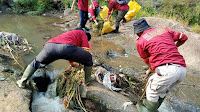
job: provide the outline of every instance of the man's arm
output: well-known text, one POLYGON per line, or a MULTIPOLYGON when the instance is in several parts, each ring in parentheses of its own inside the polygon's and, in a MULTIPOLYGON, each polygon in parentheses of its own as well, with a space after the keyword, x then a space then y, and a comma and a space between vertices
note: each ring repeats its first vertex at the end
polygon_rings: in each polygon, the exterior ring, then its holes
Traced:
POLYGON ((113 9, 110 14, 108 14, 107 18, 104 20, 106 21, 110 19, 112 15, 113 11, 113 9))
POLYGON ((95 8, 95 7, 93 3, 93 0, 91 0, 91 1, 93 8, 94 10, 95 8))
POLYGON ((76 2, 76 0, 73 0, 73 2, 71 8, 72 13, 74 10, 74 5, 76 2))
POLYGON ((173 34, 172 35, 172 39, 173 38, 176 43, 177 41, 176 46, 178 47, 185 43, 185 42, 188 38, 185 34, 171 30, 168 28, 164 28, 169 31, 169 33, 173 34))

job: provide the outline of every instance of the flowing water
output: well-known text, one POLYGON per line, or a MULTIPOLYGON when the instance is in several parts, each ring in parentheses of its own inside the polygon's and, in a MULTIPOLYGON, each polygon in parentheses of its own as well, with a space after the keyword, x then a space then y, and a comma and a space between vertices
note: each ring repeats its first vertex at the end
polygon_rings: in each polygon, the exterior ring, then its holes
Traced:
MULTIPOLYGON (((53 37, 64 32, 60 28, 53 26, 53 22, 60 22, 63 21, 57 18, 49 17, 36 16, 24 15, 18 15, 0 14, 0 32, 3 31, 15 33, 25 38, 33 45, 33 49, 35 53, 28 54, 22 57, 26 66, 35 58, 35 56, 39 53, 43 47, 43 45, 47 40, 42 38, 45 36, 49 36, 53 37)), ((200 93, 199 80, 199 76, 195 75, 194 76, 188 75, 184 81, 185 84, 179 85, 169 94, 167 98, 164 102, 159 109, 160 112, 200 112, 200 93)), ((47 92, 41 92, 35 91, 33 97, 32 108, 33 112, 43 111, 49 109, 48 112, 65 112, 64 107, 60 104, 60 100, 55 94, 55 88, 56 84, 53 81, 58 73, 63 69, 70 65, 68 63, 66 60, 59 60, 54 62, 48 66, 52 72, 47 72, 50 78, 50 84, 48 87, 47 92)), ((117 46, 113 43, 91 41, 91 51, 99 53, 102 57, 106 59, 106 63, 113 66, 120 66, 124 67, 126 66, 134 68, 139 72, 142 72, 142 66, 144 66, 140 58, 130 55, 124 54, 122 50, 117 46), (112 54, 110 54, 110 57, 105 57, 109 49, 119 52, 115 52, 112 54)), ((36 71, 35 76, 40 75, 40 73, 36 71)))

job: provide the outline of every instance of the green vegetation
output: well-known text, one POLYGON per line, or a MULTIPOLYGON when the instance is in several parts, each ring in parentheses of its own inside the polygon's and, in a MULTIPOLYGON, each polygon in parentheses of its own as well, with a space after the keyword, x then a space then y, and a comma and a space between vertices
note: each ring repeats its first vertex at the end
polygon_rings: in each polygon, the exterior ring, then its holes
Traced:
POLYGON ((25 13, 37 15, 41 14, 46 10, 51 10, 51 5, 48 4, 50 4, 50 0, 14 0, 14 7, 11 8, 13 9, 9 9, 13 11, 11 12, 18 13, 25 13))
POLYGON ((161 17, 175 20, 183 24, 188 25, 192 28, 194 32, 200 33, 199 28, 200 28, 199 24, 200 26, 200 1, 198 0, 160 0, 136 0, 142 7, 140 11, 135 15, 135 18, 152 16, 159 17, 161 17), (145 2, 142 2, 143 1, 145 2))
POLYGON ((81 99, 79 86, 83 81, 84 80, 83 77, 84 76, 83 65, 78 66, 80 67, 69 67, 65 69, 62 73, 58 75, 56 79, 57 85, 57 93, 59 97, 63 99, 63 101, 65 108, 74 107, 78 107, 84 110, 86 110, 83 104, 81 99))

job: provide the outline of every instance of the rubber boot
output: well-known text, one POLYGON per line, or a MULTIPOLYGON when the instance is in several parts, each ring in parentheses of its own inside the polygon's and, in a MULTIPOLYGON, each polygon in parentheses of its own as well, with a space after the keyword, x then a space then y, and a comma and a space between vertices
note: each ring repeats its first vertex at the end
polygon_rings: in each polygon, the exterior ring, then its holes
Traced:
POLYGON ((25 86, 27 82, 28 79, 33 75, 36 70, 35 68, 30 65, 29 64, 23 74, 22 78, 21 79, 17 81, 17 85, 21 88, 25 88, 25 86))
POLYGON ((80 89, 80 95, 82 98, 86 98, 87 88, 87 86, 86 85, 90 82, 94 80, 95 79, 91 77, 92 67, 93 66, 89 67, 84 67, 85 77, 85 84, 82 83, 79 87, 80 89))
POLYGON ((152 102, 146 99, 143 100, 143 104, 147 107, 146 108, 152 111, 156 111, 160 106, 164 100, 166 98, 159 98, 158 102, 152 102))
POLYGON ((115 33, 119 33, 119 26, 117 26, 115 30, 115 33))
POLYGON ((139 112, 152 112, 146 108, 146 107, 139 103, 137 103, 136 105, 136 109, 137 108, 139 112))
POLYGON ((146 99, 143 100, 143 102, 144 106, 140 104, 138 104, 136 105, 137 109, 141 112, 158 112, 158 110, 157 110, 160 106, 164 100, 164 98, 158 98, 160 99, 156 102, 152 102, 146 99))
POLYGON ((93 66, 89 67, 84 67, 85 77, 85 84, 86 84, 94 80, 94 79, 95 78, 91 77, 92 67, 93 66))

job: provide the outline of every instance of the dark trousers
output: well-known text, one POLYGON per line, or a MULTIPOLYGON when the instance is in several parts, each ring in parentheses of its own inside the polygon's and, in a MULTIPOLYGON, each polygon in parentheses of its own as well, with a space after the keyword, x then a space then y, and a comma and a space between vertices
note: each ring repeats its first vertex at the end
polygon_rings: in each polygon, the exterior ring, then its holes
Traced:
POLYGON ((92 59, 92 55, 87 51, 86 51, 80 47, 74 46, 76 45, 68 44, 63 44, 51 43, 47 43, 42 50, 35 58, 31 63, 30 65, 37 69, 40 68, 42 68, 56 60, 60 59, 64 59, 80 63, 84 65, 85 66, 92 66, 93 64, 92 59))
POLYGON ((119 27, 120 22, 122 19, 125 20, 124 16, 125 16, 129 9, 128 9, 124 11, 118 11, 118 14, 116 18, 116 28, 119 27))
POLYGON ((80 20, 80 26, 78 27, 83 28, 85 28, 86 22, 87 24, 88 16, 88 11, 79 10, 80 20))

